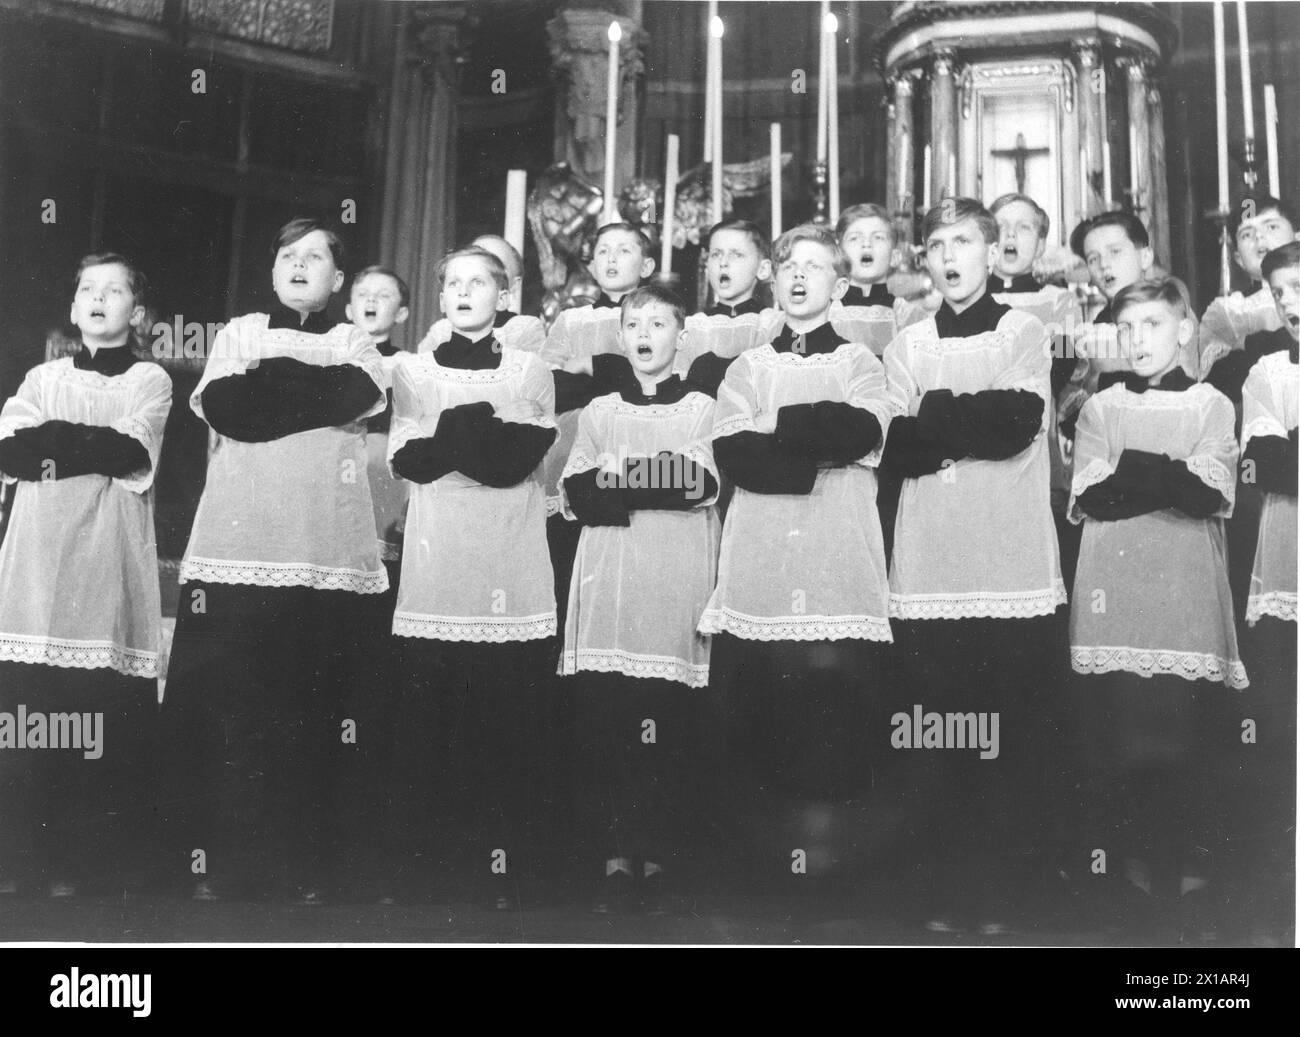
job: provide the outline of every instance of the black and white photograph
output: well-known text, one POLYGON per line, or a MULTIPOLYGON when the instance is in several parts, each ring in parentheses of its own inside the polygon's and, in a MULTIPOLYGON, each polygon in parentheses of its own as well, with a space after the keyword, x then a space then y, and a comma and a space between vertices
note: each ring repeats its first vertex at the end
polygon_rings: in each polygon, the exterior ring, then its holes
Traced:
MULTIPOLYGON (((1297 426, 1300 422, 1300 2, 675 0, 0 0, 0 945, 285 945, 980 948, 979 968, 998 969, 997 948, 1213 949, 1254 953, 1296 946, 1297 426)), ((1121 996, 1249 1008, 1245 965, 1181 988, 1155 972, 1117 979, 1121 996)), ((148 1011, 149 989, 118 988, 62 957, 41 1003, 148 1011)))

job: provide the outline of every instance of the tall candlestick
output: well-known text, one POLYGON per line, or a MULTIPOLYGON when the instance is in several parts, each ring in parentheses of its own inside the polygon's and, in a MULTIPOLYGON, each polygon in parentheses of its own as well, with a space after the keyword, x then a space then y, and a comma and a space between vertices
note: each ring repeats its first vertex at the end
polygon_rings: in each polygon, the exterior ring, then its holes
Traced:
POLYGON ((946 184, 946 193, 948 197, 956 197, 956 159, 955 154, 951 153, 949 155, 948 172, 946 184))
POLYGON ((672 252, 672 242, 674 227, 676 186, 679 174, 679 136, 670 133, 667 138, 667 152, 664 185, 664 206, 661 223, 661 254, 660 271, 662 275, 671 274, 672 252))
POLYGON ((1240 0, 1237 4, 1237 14, 1240 60, 1240 68, 1245 136, 1250 139, 1255 138, 1252 82, 1245 1, 1240 0))
POLYGON ((604 193, 605 191, 604 223, 617 222, 617 209, 614 192, 615 188, 615 161, 617 137, 617 119, 619 84, 619 43, 622 34, 621 27, 617 21, 612 21, 607 34, 610 42, 607 88, 604 193))
POLYGON ((1138 144, 1136 125, 1129 125, 1129 156, 1130 160, 1129 181, 1132 204, 1135 209, 1138 205, 1139 187, 1138 144))
POLYGON ((770 182, 771 194, 770 237, 774 240, 781 235, 782 228, 782 173, 781 150, 781 124, 773 121, 770 125, 770 182))
POLYGON ((717 16, 717 0, 709 0, 706 30, 706 64, 705 97, 704 152, 704 161, 708 163, 713 161, 714 122, 716 115, 713 109, 714 96, 713 89, 715 53, 714 38, 711 31, 714 20, 717 16))
POLYGON ((524 250, 525 218, 527 175, 526 170, 509 170, 507 176, 505 218, 503 238, 522 255, 524 250))
POLYGON ((1229 210, 1228 156, 1226 82, 1225 31, 1223 5, 1221 0, 1215 0, 1213 7, 1216 118, 1218 194, 1218 210, 1223 213, 1229 210))
POLYGON ((828 143, 827 136, 829 96, 826 22, 830 12, 830 0, 822 0, 818 35, 819 53, 818 76, 817 147, 816 155, 818 163, 828 161, 828 143))
POLYGON ((922 207, 923 211, 928 211, 931 206, 931 145, 926 144, 924 148, 923 159, 923 202, 922 207))
POLYGON ((723 119, 722 86, 723 82, 722 61, 722 40, 724 33, 724 26, 721 17, 715 17, 711 23, 710 30, 715 50, 714 73, 714 103, 712 185, 712 204, 713 222, 720 222, 723 218, 723 119))
POLYGON ((1113 198, 1109 138, 1108 101, 1108 87, 1106 71, 1105 57, 1103 52, 1100 59, 1100 95, 1101 109, 1100 116, 1102 135, 1102 162, 1104 205, 1105 209, 1111 209, 1113 198))
POLYGON ((837 36, 838 24, 836 16, 829 12, 826 16, 825 30, 829 86, 827 119, 829 140, 828 156, 829 174, 829 219, 832 224, 838 219, 840 206, 839 189, 838 63, 837 46, 837 36))
POLYGON ((908 201, 913 198, 912 189, 913 185, 908 178, 909 167, 911 160, 911 137, 905 130, 899 137, 897 142, 898 166, 897 180, 898 188, 897 211, 902 212, 912 208, 908 201))
POLYGON ((1087 192, 1088 170, 1086 147, 1080 149, 1079 160, 1079 216, 1081 220, 1088 216, 1087 192))
POLYGON ((1272 84, 1265 84, 1264 89, 1264 107, 1265 129, 1268 159, 1269 194, 1273 197, 1278 197, 1279 187, 1279 162, 1277 148, 1277 126, 1278 118, 1275 89, 1272 84))

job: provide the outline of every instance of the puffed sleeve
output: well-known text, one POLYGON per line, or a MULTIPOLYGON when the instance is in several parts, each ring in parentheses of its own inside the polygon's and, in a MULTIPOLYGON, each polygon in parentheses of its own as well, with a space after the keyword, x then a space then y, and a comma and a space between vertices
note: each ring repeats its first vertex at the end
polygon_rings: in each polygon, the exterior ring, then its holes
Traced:
POLYGON ((1241 444, 1243 464, 1243 479, 1249 474, 1262 491, 1297 496, 1297 431, 1286 426, 1284 407, 1264 360, 1254 365, 1245 382, 1242 392, 1242 425, 1241 444))
POLYGON ((916 415, 922 396, 910 366, 910 339, 901 332, 885 350, 884 363, 891 412, 894 416, 889 424, 883 448, 882 464, 905 478, 917 478, 937 472, 948 462, 957 460, 966 455, 956 453, 939 442, 922 433, 916 415))
POLYGON ((1225 299, 1219 298, 1212 301, 1207 308, 1199 326, 1200 371, 1209 372, 1221 359, 1242 346, 1225 299))
POLYGON ((877 467, 880 461, 885 432, 892 414, 884 367, 868 346, 853 350, 851 371, 844 401, 825 401, 781 407, 775 434, 782 443, 821 462, 837 466, 858 463, 868 467, 877 467))
POLYGON ((392 368, 393 409, 388 441, 387 457, 390 473, 395 477, 418 483, 429 483, 451 471, 451 461, 433 447, 433 439, 424 430, 425 409, 423 401, 415 383, 409 362, 400 362, 392 368))
POLYGON ((573 350, 569 325, 570 321, 567 311, 561 311, 550 329, 539 355, 542 360, 549 368, 561 368, 565 362, 573 358, 573 350))
MULTIPOLYGON (((1209 515, 1225 518, 1231 517, 1235 500, 1236 473, 1239 457, 1239 450, 1235 435, 1235 412, 1232 403, 1219 392, 1207 392, 1209 399, 1202 411, 1202 421, 1199 439, 1188 456, 1175 463, 1184 466, 1197 482, 1212 491, 1216 491, 1221 499, 1209 515)), ((1192 483, 1190 489, 1194 491, 1199 487, 1192 483)), ((1184 481, 1181 476, 1177 476, 1178 484, 1184 481)))
POLYGON ((750 492, 770 494, 807 494, 812 492, 817 476, 817 462, 781 444, 774 433, 761 433, 756 428, 757 404, 749 355, 742 354, 729 368, 719 390, 713 430, 713 449, 718 466, 738 486, 750 492))
POLYGON ((124 459, 123 467, 134 464, 125 473, 114 478, 115 485, 136 493, 145 493, 153 484, 162 445, 165 426, 172 402, 172 380, 161 366, 154 364, 136 365, 131 371, 142 370, 137 383, 131 394, 130 413, 113 422, 111 428, 114 432, 130 439, 139 448, 132 452, 120 451, 118 455, 124 459))
POLYGON ((1079 414, 1074 441, 1074 473, 1066 515, 1073 524, 1081 524, 1088 513, 1079 499, 1114 474, 1116 458, 1111 457, 1107 424, 1108 412, 1102 400, 1094 396, 1085 403, 1079 414))
POLYGON ((560 477, 560 508, 564 518, 590 526, 628 526, 630 522, 621 487, 620 473, 614 467, 616 459, 602 448, 598 417, 590 407, 580 414, 573 446, 560 477))
POLYGON ((28 372, 15 395, 6 401, 0 412, 0 480, 10 485, 20 479, 32 480, 41 478, 41 462, 45 454, 42 450, 42 435, 36 430, 46 421, 42 404, 41 386, 44 364, 28 372))
POLYGON ((498 332, 504 346, 539 356, 545 347, 547 338, 544 326, 539 318, 528 315, 519 315, 510 319, 498 332))

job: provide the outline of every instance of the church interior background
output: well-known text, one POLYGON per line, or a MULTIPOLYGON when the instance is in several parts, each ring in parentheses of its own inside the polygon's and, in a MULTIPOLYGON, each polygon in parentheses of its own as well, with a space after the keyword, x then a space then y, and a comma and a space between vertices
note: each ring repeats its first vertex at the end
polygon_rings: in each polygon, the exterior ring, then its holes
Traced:
MULTIPOLYGON (((447 248, 502 227, 508 170, 526 170, 534 205, 554 162, 567 161, 575 183, 597 193, 602 182, 607 27, 615 18, 623 28, 615 178, 618 191, 659 188, 668 134, 678 135, 683 186, 702 163, 707 4, 666 0, 482 0, 478 2, 396 3, 339 0, 0 0, 0 306, 7 320, 0 383, 4 397, 67 329, 67 275, 83 252, 110 247, 135 256, 154 281, 153 320, 178 328, 219 322, 269 304, 265 243, 286 217, 307 213, 343 221, 352 267, 383 261, 406 275, 415 296, 403 344, 410 348, 437 316, 431 270, 447 248)), ((1185 278, 1199 313, 1221 289, 1216 197, 1213 29, 1210 3, 933 3, 837 2, 839 196, 843 205, 878 200, 913 227, 922 202, 950 190, 989 199, 1021 182, 1049 210, 1056 244, 1085 213, 1132 206, 1151 228, 1158 263, 1185 278)), ((731 211, 767 226, 769 125, 781 126, 784 226, 816 217, 825 203, 815 166, 819 4, 727 0, 722 127, 731 211)), ((1276 145, 1283 197, 1295 197, 1300 89, 1300 4, 1252 3, 1247 6, 1255 109, 1263 112, 1263 83, 1276 91, 1276 145)), ((205 430, 187 407, 173 407, 158 482, 159 554, 171 560, 181 555, 204 476, 205 430)), ((1233 201, 1244 192, 1242 97, 1231 36, 1227 96, 1233 201)), ((535 232, 526 237, 525 311, 537 312, 545 288, 535 232)), ((177 400, 189 394, 202 362, 169 360, 177 400)), ((674 269, 694 271, 699 247, 688 239, 674 253, 674 269)))

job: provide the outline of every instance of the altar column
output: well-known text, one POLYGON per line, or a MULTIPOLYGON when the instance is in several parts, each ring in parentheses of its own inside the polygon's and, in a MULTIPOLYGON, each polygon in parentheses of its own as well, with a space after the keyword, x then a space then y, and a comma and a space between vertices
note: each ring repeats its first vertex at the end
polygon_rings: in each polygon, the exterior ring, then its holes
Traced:
POLYGON ((584 8, 562 9, 547 25, 550 49, 554 66, 562 84, 561 101, 556 110, 555 161, 566 161, 577 175, 597 187, 604 183, 607 83, 610 44, 608 34, 610 23, 617 20, 622 31, 619 53, 619 102, 614 183, 616 194, 635 176, 638 151, 637 77, 643 72, 643 49, 648 37, 636 19, 627 15, 639 13, 639 5, 623 5, 623 14, 584 8))
POLYGON ((1164 258, 1165 263, 1172 263, 1165 134, 1162 98, 1156 78, 1149 75, 1146 82, 1150 144, 1150 209, 1151 221, 1148 228, 1156 255, 1164 258))
POLYGON ((954 51, 944 49, 936 51, 933 56, 931 79, 931 148, 932 152, 930 192, 932 204, 937 204, 949 190, 955 195, 959 193, 954 172, 953 182, 949 184, 949 169, 956 170, 957 134, 957 102, 954 51))
POLYGON ((1102 59, 1099 40, 1090 37, 1075 44, 1074 48, 1078 69, 1079 95, 1078 114, 1080 122, 1080 137, 1084 142, 1086 161, 1085 179, 1088 186, 1086 211, 1082 214, 1084 219, 1105 210, 1107 200, 1103 196, 1102 162, 1103 158, 1103 133, 1100 95, 1102 59))
POLYGON ((457 61, 464 47, 464 35, 472 21, 468 2, 411 6, 399 32, 390 96, 380 252, 384 262, 402 273, 411 290, 408 342, 416 343, 439 316, 434 267, 455 242, 457 61))

